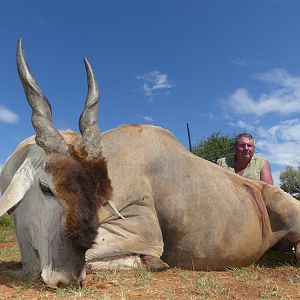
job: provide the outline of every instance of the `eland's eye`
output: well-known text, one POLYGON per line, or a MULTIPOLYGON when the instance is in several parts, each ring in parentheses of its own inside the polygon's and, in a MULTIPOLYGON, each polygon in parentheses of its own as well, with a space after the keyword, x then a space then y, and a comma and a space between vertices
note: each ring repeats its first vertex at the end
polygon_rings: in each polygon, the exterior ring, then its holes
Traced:
POLYGON ((47 183, 42 180, 40 180, 40 187, 43 193, 50 195, 54 195, 53 194, 47 183))

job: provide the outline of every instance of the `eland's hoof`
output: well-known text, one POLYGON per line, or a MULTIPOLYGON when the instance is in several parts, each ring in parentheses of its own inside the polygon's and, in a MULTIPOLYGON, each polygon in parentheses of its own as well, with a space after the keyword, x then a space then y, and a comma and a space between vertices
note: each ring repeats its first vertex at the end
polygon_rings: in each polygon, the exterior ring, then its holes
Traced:
POLYGON ((159 272, 167 270, 169 267, 169 265, 165 263, 160 259, 152 256, 146 255, 141 255, 141 260, 144 265, 148 270, 156 272, 159 272))

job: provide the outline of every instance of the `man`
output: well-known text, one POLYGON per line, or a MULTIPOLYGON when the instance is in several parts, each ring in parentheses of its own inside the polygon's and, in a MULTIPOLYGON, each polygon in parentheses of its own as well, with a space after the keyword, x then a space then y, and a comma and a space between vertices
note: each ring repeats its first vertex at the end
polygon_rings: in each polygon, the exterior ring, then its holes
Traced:
POLYGON ((246 133, 242 133, 237 136, 235 141, 234 148, 235 155, 218 159, 217 163, 218 165, 238 174, 246 178, 260 180, 273 185, 273 180, 270 167, 268 161, 261 157, 254 155, 255 149, 255 140, 250 134, 246 133))
MULTIPOLYGON (((267 160, 261 157, 254 155, 255 149, 255 140, 250 134, 246 133, 242 133, 237 136, 235 141, 234 148, 234 156, 225 157, 217 160, 218 165, 238 174, 243 177, 252 179, 256 180, 260 180, 273 185, 273 181, 271 171, 269 164, 267 160)), ((276 251, 282 251, 284 252, 292 250, 292 245, 287 241, 283 239, 276 244, 272 249, 276 251)))

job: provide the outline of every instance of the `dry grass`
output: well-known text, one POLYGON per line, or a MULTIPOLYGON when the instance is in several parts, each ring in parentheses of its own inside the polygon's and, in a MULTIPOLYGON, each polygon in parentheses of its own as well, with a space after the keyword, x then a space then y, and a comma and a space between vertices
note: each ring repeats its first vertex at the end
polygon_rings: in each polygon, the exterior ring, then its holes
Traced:
MULTIPOLYGON (((152 273, 140 268, 125 270, 118 268, 89 273, 87 277, 87 283, 83 288, 71 287, 64 289, 55 289, 47 287, 39 280, 33 280, 29 278, 15 278, 2 272, 0 278, 0 299, 92 299, 103 300, 126 299, 204 299, 208 300, 213 299, 278 299, 285 300, 300 299, 300 273, 293 253, 268 252, 257 264, 242 268, 230 268, 223 272, 198 272, 174 268, 162 273, 152 273)), ((20 259, 18 249, 16 245, 12 225, 6 216, 5 222, 0 220, 0 231, 6 232, 0 246, 0 268, 7 265, 15 266, 20 259)))

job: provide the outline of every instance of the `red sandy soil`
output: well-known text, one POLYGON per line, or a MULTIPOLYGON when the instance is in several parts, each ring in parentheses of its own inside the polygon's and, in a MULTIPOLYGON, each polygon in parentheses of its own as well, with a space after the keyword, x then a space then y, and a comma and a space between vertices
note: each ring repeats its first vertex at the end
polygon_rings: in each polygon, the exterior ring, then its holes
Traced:
MULTIPOLYGON (((112 299, 232 299, 300 299, 300 272, 293 258, 292 253, 286 261, 273 263, 272 259, 246 268, 228 270, 221 272, 201 272, 178 269, 170 269, 161 273, 153 273, 143 270, 105 270, 88 274, 85 286, 81 288, 75 287, 63 289, 54 289, 46 286, 39 280, 34 280, 27 278, 19 279, 5 273, 4 269, 15 269, 20 267, 20 262, 0 262, 0 299, 101 299, 105 300, 112 299)), ((7 243, 0 243, 0 249, 12 247, 16 244, 14 240, 7 243)))

